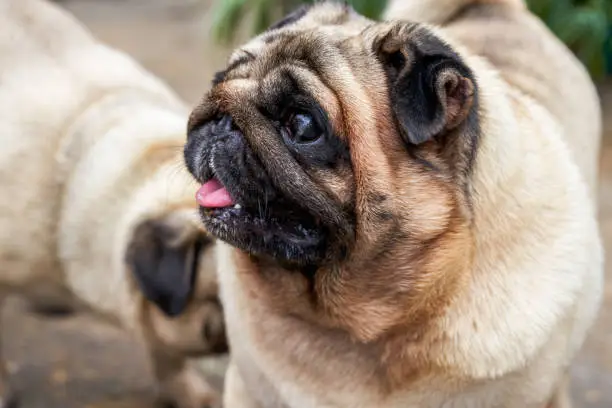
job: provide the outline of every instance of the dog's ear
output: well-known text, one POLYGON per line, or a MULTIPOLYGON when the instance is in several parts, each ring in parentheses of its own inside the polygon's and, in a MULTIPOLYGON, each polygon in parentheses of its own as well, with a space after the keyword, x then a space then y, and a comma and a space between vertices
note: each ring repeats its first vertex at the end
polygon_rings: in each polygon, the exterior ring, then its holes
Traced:
POLYGON ((453 49, 424 27, 417 24, 407 23, 388 23, 387 29, 378 32, 373 41, 374 51, 383 65, 388 77, 390 99, 390 103, 406 142, 416 145, 429 141, 457 127, 465 122, 475 105, 476 91, 476 82, 472 72, 453 49))
POLYGON ((203 248, 211 243, 210 239, 201 232, 194 229, 192 225, 177 218, 167 217, 167 218, 148 220, 141 223, 135 228, 132 239, 126 254, 126 260, 135 281, 146 299, 158 306, 163 313, 170 317, 174 317, 182 313, 187 306, 191 298, 198 272, 199 255, 203 248))

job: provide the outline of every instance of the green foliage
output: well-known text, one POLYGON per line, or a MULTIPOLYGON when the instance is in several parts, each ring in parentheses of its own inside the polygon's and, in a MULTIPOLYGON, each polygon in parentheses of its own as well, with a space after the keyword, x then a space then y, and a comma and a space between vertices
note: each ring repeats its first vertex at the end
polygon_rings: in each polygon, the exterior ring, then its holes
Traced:
POLYGON ((612 51, 610 40, 610 28, 612 24, 612 1, 608 0, 526 0, 532 11, 542 19, 549 27, 578 57, 589 69, 594 78, 600 78, 606 74, 606 60, 612 51))
MULTIPOLYGON (((313 0, 217 0, 215 7, 213 26, 213 33, 216 40, 223 43, 227 43, 233 40, 239 26, 247 15, 252 16, 253 20, 251 29, 255 35, 263 31, 272 23, 281 17, 305 3, 313 3, 313 0)), ((348 2, 361 14, 374 19, 379 18, 385 7, 387 2, 386 0, 349 0, 348 2)))
POLYGON ((212 25, 215 38, 221 42, 226 42, 233 39, 237 27, 242 22, 244 13, 248 0, 220 0, 217 3, 213 16, 213 21, 212 25))
MULTIPOLYGON (((600 78, 607 73, 612 73, 612 0, 526 0, 532 11, 541 18, 562 41, 567 44, 583 63, 587 66, 594 78, 600 78)), ((251 33, 259 33, 266 29, 272 22, 304 3, 312 3, 314 0, 217 0, 213 25, 215 38, 219 41, 225 43, 233 40, 238 29, 248 15, 251 19, 251 33)), ((353 7, 362 14, 375 19, 379 17, 386 5, 387 0, 349 0, 353 7)))

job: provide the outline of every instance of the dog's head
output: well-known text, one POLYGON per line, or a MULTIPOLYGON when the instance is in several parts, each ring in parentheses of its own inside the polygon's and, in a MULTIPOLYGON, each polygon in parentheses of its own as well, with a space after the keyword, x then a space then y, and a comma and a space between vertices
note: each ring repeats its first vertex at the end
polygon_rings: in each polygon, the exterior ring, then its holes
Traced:
POLYGON ((365 310, 380 316, 406 312, 405 299, 422 304, 424 297, 439 295, 461 275, 447 270, 460 267, 470 255, 465 252, 470 214, 469 180, 478 141, 478 87, 474 76, 459 54, 428 27, 407 22, 373 22, 360 16, 344 4, 322 3, 298 10, 232 54, 228 69, 216 75, 212 88, 191 115, 185 155, 188 169, 203 186, 197 193, 205 226, 212 234, 251 255, 252 259, 303 272, 314 281, 315 300, 326 304, 326 312, 345 315, 344 319, 358 319, 365 310))
POLYGON ((187 354, 221 353, 227 351, 227 345, 222 307, 218 297, 218 288, 216 276, 216 258, 214 248, 214 239, 207 234, 195 223, 188 210, 172 213, 143 221, 134 230, 132 240, 126 255, 126 260, 136 288, 143 296, 144 303, 143 318, 151 336, 165 347, 187 354))

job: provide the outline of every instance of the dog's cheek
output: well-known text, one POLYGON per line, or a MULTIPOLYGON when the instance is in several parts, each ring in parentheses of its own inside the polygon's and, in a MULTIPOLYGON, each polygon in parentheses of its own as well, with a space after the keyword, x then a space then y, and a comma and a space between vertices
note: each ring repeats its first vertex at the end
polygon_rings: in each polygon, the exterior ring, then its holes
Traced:
POLYGON ((398 214, 404 222, 404 227, 411 237, 418 241, 426 241, 434 238, 445 232, 448 228, 453 216, 459 209, 454 198, 454 185, 443 182, 432 175, 420 174, 407 166, 400 172, 401 176, 398 179, 403 181, 397 187, 397 193, 395 206, 398 214))
POLYGON ((354 187, 354 181, 352 172, 348 166, 336 169, 312 169, 308 171, 310 177, 314 180, 316 185, 320 186, 324 186, 328 194, 332 196, 335 200, 343 206, 345 206, 351 202, 355 194, 354 187))

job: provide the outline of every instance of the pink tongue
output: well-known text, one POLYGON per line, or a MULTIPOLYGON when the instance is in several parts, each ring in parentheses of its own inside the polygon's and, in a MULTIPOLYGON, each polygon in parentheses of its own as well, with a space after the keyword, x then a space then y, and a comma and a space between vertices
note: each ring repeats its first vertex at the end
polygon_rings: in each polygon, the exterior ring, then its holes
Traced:
POLYGON ((205 183, 198 191, 196 195, 196 200, 200 206, 208 208, 221 208, 233 206, 234 202, 225 187, 216 179, 212 179, 205 183))

